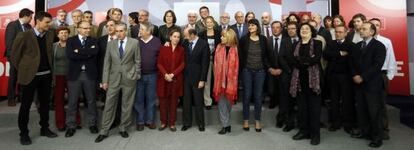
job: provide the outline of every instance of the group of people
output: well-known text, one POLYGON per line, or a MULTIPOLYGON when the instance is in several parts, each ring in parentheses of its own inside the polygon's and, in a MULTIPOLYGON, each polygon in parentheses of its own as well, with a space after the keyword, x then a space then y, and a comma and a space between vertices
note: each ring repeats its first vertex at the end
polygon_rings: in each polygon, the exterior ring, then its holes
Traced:
POLYGON ((155 117, 158 99, 161 123, 157 129, 176 131, 176 121, 177 107, 181 102, 183 113, 182 132, 192 127, 193 111, 199 131, 205 131, 204 109, 211 110, 213 105, 217 105, 222 129, 217 133, 226 134, 231 132, 230 116, 232 107, 241 96, 243 107, 243 130, 250 131, 250 103, 254 102, 254 128, 257 133, 262 131, 261 118, 262 104, 269 96, 269 108, 274 109, 278 104, 279 110, 276 119, 276 126, 286 132, 298 128, 299 132, 293 136, 294 140, 310 139, 312 145, 320 144, 321 107, 326 106, 329 111, 329 131, 335 131, 343 127, 345 132, 356 138, 369 139, 369 147, 380 147, 383 140, 389 139, 386 105, 387 85, 396 72, 396 63, 391 41, 380 34, 381 20, 377 18, 368 19, 362 14, 355 14, 347 27, 344 18, 340 15, 322 17, 317 14, 292 14, 282 17, 283 21, 272 21, 272 14, 263 11, 261 19, 256 19, 254 12, 236 12, 234 16, 236 23, 231 26, 229 13, 222 13, 218 23, 209 13, 209 7, 203 6, 197 11, 188 11, 188 24, 181 26, 176 25, 177 19, 173 10, 166 11, 163 18, 164 24, 158 27, 149 21, 149 12, 145 10, 129 13, 127 23, 122 22, 123 11, 118 8, 112 8, 107 11, 107 18, 97 26, 92 24, 93 12, 77 10, 71 12, 73 25, 66 23, 67 11, 59 10, 54 21, 49 13, 40 11, 35 14, 35 27, 29 26, 34 11, 22 9, 17 20, 8 24, 6 31, 6 56, 11 62, 9 89, 9 106, 16 105, 15 87, 17 81, 20 89, 19 98, 21 102, 18 121, 20 132, 20 142, 24 145, 31 144, 28 127, 29 113, 36 92, 40 116, 41 136, 58 137, 49 128, 49 110, 51 105, 55 108, 56 126, 59 131, 66 131, 65 137, 72 137, 81 126, 79 107, 79 100, 83 99, 90 132, 98 135, 95 142, 99 143, 108 137, 109 130, 118 126, 120 135, 125 138, 129 136, 127 131, 135 113, 136 130, 141 131, 147 128, 156 130, 155 117), (98 99, 105 101, 100 129, 98 129, 96 103, 98 99), (66 88, 68 109, 64 109, 66 88), (54 104, 50 105, 52 96, 54 104))

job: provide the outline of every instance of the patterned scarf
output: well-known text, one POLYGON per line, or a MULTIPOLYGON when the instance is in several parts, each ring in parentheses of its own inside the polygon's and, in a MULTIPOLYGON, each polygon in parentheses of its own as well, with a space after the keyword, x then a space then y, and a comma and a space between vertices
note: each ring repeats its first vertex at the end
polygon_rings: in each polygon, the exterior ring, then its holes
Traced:
POLYGON ((238 53, 237 47, 231 47, 227 56, 226 58, 226 49, 225 45, 219 44, 216 49, 215 57, 214 62, 214 79, 213 96, 215 99, 219 99, 221 94, 223 93, 225 95, 228 100, 233 100, 237 99, 238 77, 239 64, 238 53))
MULTIPOLYGON (((317 64, 310 66, 307 69, 309 77, 309 88, 311 88, 313 92, 319 94, 321 93, 320 84, 320 74, 319 69, 317 64)), ((298 90, 300 93, 301 89, 299 75, 299 69, 295 68, 294 67, 292 74, 291 84, 290 87, 290 91, 289 91, 292 96, 292 97, 296 97, 298 90)), ((301 44, 301 39, 298 44, 296 46, 294 52, 294 56, 295 58, 299 57, 299 51, 301 44)), ((310 49, 309 51, 311 58, 314 54, 314 44, 313 40, 310 40, 310 49)))

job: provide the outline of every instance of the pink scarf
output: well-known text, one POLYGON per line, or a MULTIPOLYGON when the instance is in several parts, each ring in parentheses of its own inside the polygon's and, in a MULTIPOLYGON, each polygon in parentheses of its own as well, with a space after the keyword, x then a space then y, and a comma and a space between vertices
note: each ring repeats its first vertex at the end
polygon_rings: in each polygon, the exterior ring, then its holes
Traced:
POLYGON ((237 47, 231 47, 227 56, 226 52, 226 48, 225 45, 219 44, 216 49, 214 63, 214 79, 213 96, 217 102, 220 98, 220 94, 224 94, 228 100, 233 101, 237 99, 238 77, 239 65, 238 52, 237 47))
MULTIPOLYGON (((309 77, 309 88, 311 88, 313 92, 319 94, 321 93, 320 84, 320 74, 319 69, 317 64, 314 64, 316 65, 310 66, 307 69, 309 77)), ((292 96, 292 97, 296 97, 298 90, 300 93, 301 89, 299 75, 299 69, 295 68, 294 67, 292 74, 291 84, 290 87, 290 91, 289 91, 292 96)), ((299 57, 299 50, 301 45, 301 41, 299 41, 299 42, 296 46, 294 52, 294 58, 299 57)), ((309 49, 310 56, 314 55, 314 44, 313 40, 310 40, 310 51, 309 49)))

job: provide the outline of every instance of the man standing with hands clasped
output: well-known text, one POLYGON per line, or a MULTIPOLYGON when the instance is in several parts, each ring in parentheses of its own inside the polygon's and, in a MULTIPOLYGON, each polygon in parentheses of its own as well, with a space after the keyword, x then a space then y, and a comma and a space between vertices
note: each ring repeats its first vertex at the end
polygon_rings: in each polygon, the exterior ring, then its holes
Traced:
POLYGON ((102 88, 107 91, 105 106, 102 116, 102 125, 100 133, 94 142, 99 143, 108 137, 108 133, 111 125, 114 120, 116 112, 116 109, 120 91, 122 90, 122 107, 121 122, 119 126, 120 135, 124 138, 128 138, 127 128, 131 122, 131 117, 133 104, 136 91, 136 83, 139 78, 140 80, 140 69, 141 71, 140 62, 141 61, 139 44, 138 40, 126 37, 127 31, 127 25, 124 23, 118 23, 116 27, 117 40, 113 40, 108 43, 104 61, 103 75, 102 80, 102 88))

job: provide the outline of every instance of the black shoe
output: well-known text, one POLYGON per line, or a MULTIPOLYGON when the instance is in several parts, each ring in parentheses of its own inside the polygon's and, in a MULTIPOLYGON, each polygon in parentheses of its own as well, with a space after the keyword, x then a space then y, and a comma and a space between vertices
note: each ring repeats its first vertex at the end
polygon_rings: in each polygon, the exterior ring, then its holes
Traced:
POLYGON ((245 131, 249 131, 251 129, 248 127, 243 127, 244 132, 245 131))
POLYGON ((382 138, 382 140, 389 140, 390 138, 389 134, 384 132, 382 138))
POLYGON ((352 138, 363 139, 369 139, 369 137, 361 133, 355 133, 351 135, 352 138))
POLYGON ((76 129, 82 129, 82 126, 81 125, 77 125, 76 129))
POLYGON ((175 127, 170 127, 170 131, 175 132, 177 131, 177 128, 175 127))
POLYGON ((71 137, 75 134, 76 130, 74 129, 68 129, 65 134, 65 137, 71 137))
POLYGON ((333 126, 330 126, 328 130, 332 132, 336 131, 340 129, 341 128, 335 125, 331 125, 333 126))
POLYGON ((377 148, 382 146, 382 141, 380 140, 378 141, 372 141, 369 143, 369 147, 376 148, 377 148))
POLYGON ((183 126, 181 129, 181 131, 185 131, 189 129, 191 126, 183 126))
POLYGON ((140 124, 138 124, 137 127, 137 131, 143 131, 145 126, 140 124))
POLYGON ((104 139, 108 137, 107 135, 100 135, 96 138, 95 143, 99 143, 104 140, 104 139))
POLYGON ((290 125, 286 125, 283 129, 284 132, 289 132, 294 129, 294 126, 290 125))
POLYGON ((276 106, 276 104, 269 104, 268 108, 270 109, 274 109, 276 106))
POLYGON ((262 128, 255 128, 255 131, 258 132, 262 132, 262 128))
POLYGON ((59 130, 61 132, 66 131, 66 127, 62 127, 64 128, 58 128, 58 132, 59 130))
POLYGON ((310 144, 313 145, 319 145, 320 143, 320 136, 313 136, 311 139, 310 144))
POLYGON ((40 134, 41 136, 45 136, 49 138, 54 138, 58 136, 57 134, 53 132, 48 128, 46 129, 42 129, 40 134))
POLYGON ((99 131, 97 126, 96 125, 94 126, 89 127, 90 133, 95 134, 99 133, 97 132, 99 131))
POLYGON ((20 141, 21 145, 28 145, 32 144, 32 142, 29 136, 27 135, 22 136, 20 137, 20 141))
POLYGON ((127 138, 129 137, 129 134, 125 131, 120 132, 118 133, 122 136, 120 137, 127 138))
POLYGON ((278 128, 282 128, 284 124, 284 122, 282 121, 277 121, 276 126, 278 128))
POLYGON ((226 127, 223 127, 218 133, 218 134, 223 135, 227 133, 226 127))
POLYGON ((167 128, 167 125, 161 125, 158 130, 161 131, 162 131, 167 128))
POLYGON ((223 135, 224 134, 232 132, 231 131, 231 126, 227 126, 229 127, 224 127, 217 133, 223 135))
POLYGON ((206 110, 211 110, 212 106, 206 106, 206 110))
POLYGON ((200 132, 204 132, 205 131, 205 127, 203 126, 199 126, 199 130, 200 132))
POLYGON ((306 134, 302 132, 298 132, 297 134, 293 136, 293 140, 297 140, 308 139, 310 138, 310 135, 308 134, 306 134))
POLYGON ((344 131, 349 134, 352 135, 353 131, 351 128, 344 128, 344 131))

